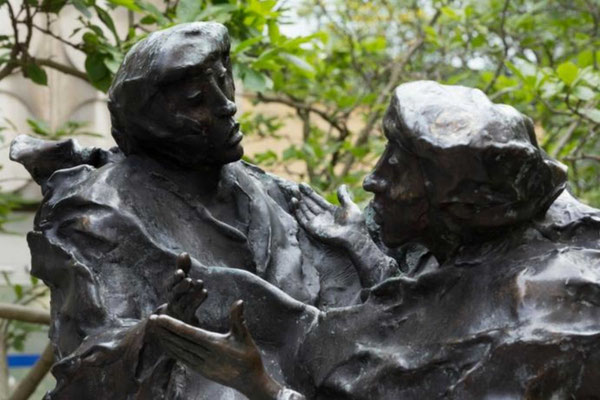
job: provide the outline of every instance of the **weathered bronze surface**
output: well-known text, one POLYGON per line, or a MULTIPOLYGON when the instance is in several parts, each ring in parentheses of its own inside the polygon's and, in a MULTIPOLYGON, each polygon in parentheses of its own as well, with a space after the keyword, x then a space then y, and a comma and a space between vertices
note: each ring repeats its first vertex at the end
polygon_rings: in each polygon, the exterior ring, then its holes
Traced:
POLYGON ((600 212, 578 202, 566 190, 565 168, 539 150, 531 121, 511 107, 492 103, 478 90, 423 81, 397 87, 383 122, 389 145, 363 187, 376 195, 363 216, 343 187, 339 190, 340 207, 332 206, 305 185, 298 186, 238 160, 242 155, 229 56, 229 39, 223 25, 194 22, 152 34, 129 52, 111 89, 109 106, 118 149, 82 149, 73 141, 51 143, 21 136, 12 144, 11 157, 25 165, 42 188, 45 197, 28 239, 32 254, 32 273, 50 286, 52 294, 51 340, 55 344, 57 385, 47 399, 460 399, 600 399, 600 212))

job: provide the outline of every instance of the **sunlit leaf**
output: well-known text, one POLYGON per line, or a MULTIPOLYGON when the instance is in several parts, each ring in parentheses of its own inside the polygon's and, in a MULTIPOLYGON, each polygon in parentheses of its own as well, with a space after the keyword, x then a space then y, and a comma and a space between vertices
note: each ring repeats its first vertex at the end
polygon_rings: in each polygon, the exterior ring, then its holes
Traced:
POLYGON ((40 67, 34 63, 28 63, 24 68, 24 72, 27 78, 31 79, 34 82, 41 85, 47 85, 48 79, 46 72, 40 67))
POLYGON ((558 66, 556 72, 558 76, 565 84, 570 85, 574 82, 578 74, 579 68, 573 63, 569 61, 564 63, 563 63, 558 66))

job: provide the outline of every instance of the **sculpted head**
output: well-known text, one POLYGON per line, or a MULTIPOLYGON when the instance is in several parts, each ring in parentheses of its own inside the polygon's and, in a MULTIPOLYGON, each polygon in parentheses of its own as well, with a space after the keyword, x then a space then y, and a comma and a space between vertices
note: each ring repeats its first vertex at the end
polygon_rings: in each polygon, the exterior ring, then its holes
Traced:
POLYGON ((566 171, 562 165, 547 158, 538 146, 531 120, 510 106, 492 103, 480 90, 457 86, 448 86, 429 81, 406 83, 397 88, 384 118, 383 127, 389 144, 372 173, 365 179, 364 188, 376 194, 372 203, 383 241, 391 247, 411 240, 423 241, 426 245, 452 241, 460 243, 479 241, 484 238, 542 215, 565 187, 566 171))
POLYGON ((227 30, 223 25, 216 23, 195 22, 175 26, 171 28, 153 33, 138 43, 130 50, 121 66, 109 91, 109 104, 115 140, 125 154, 144 154, 162 160, 167 160, 188 168, 205 165, 216 164, 220 165, 240 159, 243 153, 240 142, 242 138, 238 124, 233 117, 237 110, 234 101, 234 85, 229 54, 230 42, 227 30))

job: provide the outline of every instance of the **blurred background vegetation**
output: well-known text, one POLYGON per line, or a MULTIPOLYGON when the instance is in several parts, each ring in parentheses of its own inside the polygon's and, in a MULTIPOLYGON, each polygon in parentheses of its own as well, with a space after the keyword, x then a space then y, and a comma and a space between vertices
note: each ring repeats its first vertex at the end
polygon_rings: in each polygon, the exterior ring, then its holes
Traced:
MULTIPOLYGON (((569 166, 571 190, 590 205, 600 206, 600 162, 598 133, 600 125, 600 1, 596 0, 277 0, 172 0, 160 1, 132 0, 0 0, 0 7, 9 13, 12 34, 0 36, 0 80, 17 72, 40 85, 48 84, 47 71, 53 69, 89 83, 105 93, 127 50, 147 33, 182 22, 210 20, 226 24, 232 37, 232 57, 237 80, 243 87, 243 95, 262 107, 285 105, 291 111, 281 117, 255 112, 239 115, 245 135, 280 141, 283 151, 266 148, 246 158, 267 170, 282 169, 293 179, 308 182, 335 203, 334 191, 343 182, 351 187, 359 203, 368 200, 359 185, 383 149, 380 121, 393 89, 402 82, 425 79, 480 88, 494 101, 512 105, 535 120, 538 140, 548 153, 569 166), (49 36, 86 55, 85 71, 52 60, 33 57, 30 47, 33 32, 49 36), (52 27, 65 7, 75 7, 79 12, 78 25, 72 35, 57 36, 52 27), (125 33, 115 27, 114 13, 126 9, 130 20, 125 33), (293 119, 301 128, 301 141, 290 142, 286 128, 293 119), (42 13, 47 17, 41 26, 35 18, 42 13), (291 24, 295 34, 283 34, 291 24)), ((74 122, 52 132, 41 120, 28 123, 35 135, 52 139, 87 133, 83 124, 74 122)), ((15 209, 36 207, 14 192, 0 191, 0 229, 15 209)))

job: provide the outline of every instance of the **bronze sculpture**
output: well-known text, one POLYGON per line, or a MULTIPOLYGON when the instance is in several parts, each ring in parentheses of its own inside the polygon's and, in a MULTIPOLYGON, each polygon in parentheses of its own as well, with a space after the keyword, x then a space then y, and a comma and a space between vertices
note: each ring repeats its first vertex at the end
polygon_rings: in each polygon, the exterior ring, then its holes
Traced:
POLYGON ((34 270, 52 288, 53 340, 57 349, 57 388, 48 398, 241 398, 239 392, 252 399, 594 398, 600 391, 600 277, 597 272, 600 213, 575 201, 565 190, 565 170, 539 150, 531 121, 509 106, 492 104, 479 90, 420 81, 402 85, 395 92, 383 123, 389 145, 364 187, 375 194, 372 220, 364 218, 342 190, 343 208, 331 207, 307 187, 299 187, 234 161, 239 157, 226 33, 220 25, 195 23, 154 34, 132 51, 110 93, 114 133, 122 152, 79 149, 71 143, 45 144, 21 137, 13 146, 12 156, 26 165, 43 188, 46 196, 29 239, 34 270), (390 247, 413 241, 427 245, 440 265, 415 266, 403 275, 366 235, 370 224, 390 247), (304 258, 327 262, 328 271, 343 276, 344 282, 329 282, 304 258), (214 100, 215 109, 202 106, 203 95, 214 100), (323 293, 329 300, 322 304, 313 293, 323 293), (272 247, 252 237, 272 238, 272 247))
POLYGON ((175 270, 175 257, 184 250, 203 265, 245 269, 265 279, 298 300, 324 308, 357 301, 360 282, 350 258, 341 251, 310 239, 297 223, 289 207, 292 194, 298 191, 297 185, 268 174, 239 160, 242 154, 240 127, 233 118, 236 111, 229 53, 229 37, 224 26, 214 23, 193 23, 157 32, 136 45, 128 54, 108 94, 114 135, 119 147, 112 150, 82 149, 72 140, 53 143, 22 136, 13 142, 11 156, 25 165, 42 188, 45 198, 37 215, 34 231, 27 237, 33 253, 32 271, 51 287, 53 322, 50 334, 56 348, 57 364, 54 369, 59 384, 49 398, 71 398, 87 392, 103 398, 129 393, 153 398, 153 391, 202 393, 211 398, 213 391, 236 397, 231 389, 190 377, 191 372, 145 347, 143 339, 147 318, 157 310, 191 323, 204 294, 202 284, 175 270), (121 364, 112 361, 125 353, 132 356, 121 364), (110 381, 118 375, 120 385, 97 383, 110 381), (180 389, 186 379, 195 381, 189 388, 180 389), (326 266, 335 270, 335 275, 323 270, 326 266))

